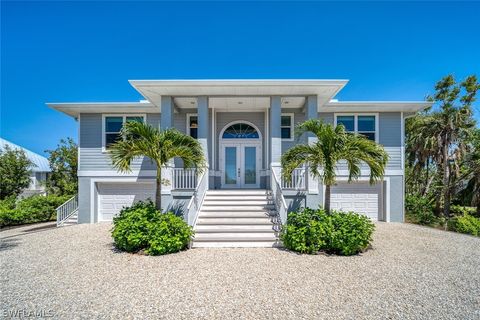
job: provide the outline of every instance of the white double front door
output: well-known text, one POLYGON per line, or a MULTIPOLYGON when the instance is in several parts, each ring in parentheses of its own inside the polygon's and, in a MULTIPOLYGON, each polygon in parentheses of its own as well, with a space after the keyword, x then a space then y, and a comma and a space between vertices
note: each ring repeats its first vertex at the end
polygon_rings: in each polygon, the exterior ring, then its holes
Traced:
POLYGON ((220 163, 221 171, 221 182, 222 188, 258 188, 260 184, 260 170, 262 153, 261 152, 261 144, 255 140, 255 142, 241 141, 237 140, 233 142, 223 142, 221 145, 220 163))

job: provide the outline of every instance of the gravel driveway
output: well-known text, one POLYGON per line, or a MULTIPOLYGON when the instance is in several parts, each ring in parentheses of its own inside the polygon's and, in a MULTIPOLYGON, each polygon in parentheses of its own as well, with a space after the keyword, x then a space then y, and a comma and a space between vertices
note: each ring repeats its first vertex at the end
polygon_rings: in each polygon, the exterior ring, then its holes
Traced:
POLYGON ((18 309, 25 313, 38 312, 64 319, 82 318, 87 319, 149 319, 167 318, 172 319, 256 319, 260 318, 279 319, 290 318, 321 319, 480 319, 480 238, 446 232, 407 224, 378 223, 373 248, 362 255, 351 257, 299 255, 278 249, 195 249, 167 256, 151 257, 115 252, 112 247, 108 224, 82 225, 60 228, 39 225, 0 231, 1 291, 1 319, 18 309))

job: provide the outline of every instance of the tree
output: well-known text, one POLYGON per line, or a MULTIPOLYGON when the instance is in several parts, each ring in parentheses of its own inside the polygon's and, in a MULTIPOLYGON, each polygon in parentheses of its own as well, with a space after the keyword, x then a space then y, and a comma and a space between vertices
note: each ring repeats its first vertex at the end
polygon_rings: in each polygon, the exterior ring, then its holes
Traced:
POLYGON ((49 164, 52 171, 47 181, 47 190, 48 192, 60 195, 75 195, 78 191, 78 179, 77 175, 78 167, 78 146, 71 137, 66 139, 62 139, 55 150, 48 150, 45 152, 49 153, 49 164))
POLYGON ((361 165, 363 161, 370 169, 370 183, 373 184, 383 178, 388 159, 388 155, 382 146, 360 135, 352 133, 346 131, 343 125, 334 126, 323 122, 317 119, 311 119, 304 122, 297 127, 295 134, 298 137, 307 132, 313 133, 318 140, 312 144, 300 144, 296 145, 283 154, 281 160, 283 172, 282 176, 289 180, 294 169, 304 164, 308 164, 311 174, 315 177, 320 178, 325 187, 325 210, 330 213, 330 187, 336 183, 336 166, 338 162, 344 160, 347 164, 349 172, 349 182, 358 179, 361 173, 361 165))
POLYGON ((167 165, 173 158, 178 157, 182 159, 185 167, 197 167, 197 174, 201 174, 206 166, 206 162, 201 145, 197 140, 172 128, 161 131, 154 127, 144 123, 138 122, 127 122, 121 131, 122 138, 118 140, 109 147, 109 153, 114 167, 121 172, 131 172, 131 161, 136 157, 145 156, 155 163, 157 172, 156 177, 156 183, 155 204, 157 209, 161 210, 161 192, 162 180, 161 169, 167 165))
POLYGON ((465 190, 467 191, 471 200, 471 205, 476 207, 476 214, 480 219, 480 129, 477 129, 475 133, 472 138, 472 147, 471 151, 467 154, 465 162, 465 166, 468 170, 466 176, 467 181, 465 190))
POLYGON ((13 149, 6 145, 4 149, 0 149, 0 200, 10 196, 18 196, 22 191, 30 185, 30 179, 31 169, 34 165, 28 158, 23 150, 19 149, 13 149))

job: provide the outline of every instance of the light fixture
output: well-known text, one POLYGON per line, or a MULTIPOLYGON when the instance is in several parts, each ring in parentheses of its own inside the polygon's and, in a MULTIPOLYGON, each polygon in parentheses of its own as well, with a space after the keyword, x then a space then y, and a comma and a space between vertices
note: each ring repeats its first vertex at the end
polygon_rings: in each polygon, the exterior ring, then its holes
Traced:
POLYGON ((239 106, 240 105, 244 103, 242 101, 238 101, 239 106))

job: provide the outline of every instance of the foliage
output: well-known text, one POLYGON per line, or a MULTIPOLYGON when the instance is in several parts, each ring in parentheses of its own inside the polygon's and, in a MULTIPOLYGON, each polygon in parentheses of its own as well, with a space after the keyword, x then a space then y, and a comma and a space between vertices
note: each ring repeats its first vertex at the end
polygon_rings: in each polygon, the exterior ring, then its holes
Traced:
POLYGON ((337 162, 342 160, 346 161, 349 172, 349 182, 358 178, 361 172, 360 167, 363 162, 370 168, 370 183, 372 184, 382 179, 388 159, 388 155, 382 146, 368 139, 361 135, 352 133, 346 131, 343 125, 334 126, 323 122, 317 119, 310 119, 300 124, 296 129, 295 134, 298 138, 305 133, 309 132, 314 134, 317 138, 315 142, 311 144, 297 144, 282 155, 281 162, 284 177, 289 180, 294 169, 304 164, 308 164, 312 175, 321 179, 322 183, 326 186, 325 195, 325 211, 330 212, 330 187, 336 182, 336 173, 335 173, 337 162))
POLYGON ((181 218, 171 213, 161 214, 150 200, 146 202, 139 202, 130 207, 122 209, 119 215, 113 218, 112 236, 116 247, 121 250, 129 252, 136 252, 143 250, 150 255, 159 255, 176 252, 185 249, 192 238, 193 234, 192 228, 181 218))
POLYGON ((364 215, 352 212, 344 212, 338 211, 331 214, 332 227, 333 231, 328 242, 328 250, 335 253, 348 256, 356 254, 368 248, 372 240, 372 237, 375 226, 371 220, 364 215))
POLYGON ((434 208, 431 200, 426 197, 424 197, 417 195, 413 195, 409 194, 411 195, 406 195, 405 204, 405 208, 407 217, 409 221, 415 223, 423 225, 433 226, 439 223, 439 219, 434 213, 434 208))
POLYGON ((281 239, 286 248, 296 252, 313 254, 325 248, 328 234, 332 233, 331 228, 330 217, 326 215, 325 210, 313 210, 309 208, 305 208, 300 211, 288 213, 287 224, 282 230, 281 239))
POLYGON ((469 234, 476 236, 480 236, 480 219, 473 216, 466 214, 468 215, 458 216, 453 218, 448 221, 447 226, 449 230, 462 233, 469 234))
POLYGON ((18 196, 22 191, 30 185, 30 179, 31 169, 34 165, 28 158, 23 150, 19 149, 12 149, 7 145, 2 149, 0 149, 0 199, 4 199, 11 196, 18 196))
POLYGON ((428 98, 434 103, 434 107, 426 110, 407 120, 406 125, 406 150, 407 168, 406 172, 407 190, 408 194, 419 194, 435 200, 435 211, 438 216, 443 205, 443 214, 446 219, 450 216, 450 204, 464 185, 465 175, 473 169, 464 163, 467 154, 471 153, 472 147, 470 141, 475 124, 472 114, 472 106, 480 86, 475 76, 470 76, 458 84, 451 74, 438 81, 435 87, 435 93, 428 98))
POLYGON ((49 195, 45 196, 39 195, 35 195, 15 202, 15 199, 10 198, 0 201, 0 227, 32 223, 51 221, 56 219, 56 213, 55 209, 67 200, 68 200, 69 196, 65 196, 49 195))
POLYGON ((375 227, 372 221, 366 216, 352 212, 333 211, 328 215, 324 209, 313 210, 306 208, 300 211, 288 213, 287 224, 282 228, 281 239, 286 248, 296 252, 313 254, 321 250, 341 255, 353 255, 363 251, 371 244, 373 232, 375 227))
POLYGON ((198 174, 202 173, 206 166, 206 162, 202 147, 198 141, 190 136, 182 133, 175 129, 171 128, 161 131, 154 127, 144 123, 136 122, 127 122, 121 132, 123 138, 118 140, 109 149, 109 153, 114 167, 121 172, 127 172, 131 171, 130 165, 133 159, 141 156, 145 156, 155 163, 157 168, 156 185, 155 204, 157 209, 161 210, 161 187, 162 183, 161 168, 168 164, 173 158, 178 157, 182 159, 185 167, 196 167, 198 174))
POLYGON ((45 152, 49 153, 49 164, 52 171, 49 175, 47 182, 47 192, 62 195, 72 195, 77 193, 78 185, 77 170, 78 172, 78 145, 74 142, 72 138, 67 138, 66 140, 62 139, 55 150, 48 150, 45 152))
POLYGON ((476 211, 477 210, 473 207, 471 207, 456 205, 452 205, 451 208, 451 213, 455 216, 471 215, 475 215, 476 211))
POLYGON ((464 189, 470 200, 469 202, 472 206, 476 207, 475 215, 480 218, 480 129, 477 129, 472 135, 470 142, 471 146, 470 151, 466 156, 465 163, 465 168, 469 168, 467 169, 465 174, 465 178, 467 181, 465 189, 464 189))

